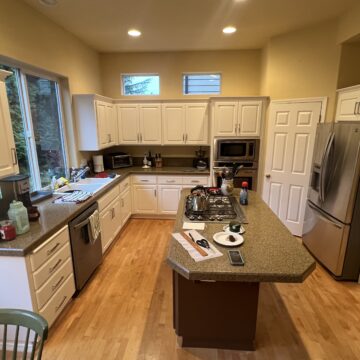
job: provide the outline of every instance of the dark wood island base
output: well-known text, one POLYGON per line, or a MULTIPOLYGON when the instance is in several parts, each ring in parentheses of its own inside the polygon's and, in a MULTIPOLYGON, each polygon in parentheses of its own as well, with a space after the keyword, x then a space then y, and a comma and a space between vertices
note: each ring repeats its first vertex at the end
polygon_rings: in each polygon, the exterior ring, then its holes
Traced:
POLYGON ((215 348, 250 350, 255 350, 255 339, 259 289, 259 282, 208 281, 188 280, 173 270, 173 311, 174 327, 177 335, 182 339, 181 346, 186 347, 215 348))

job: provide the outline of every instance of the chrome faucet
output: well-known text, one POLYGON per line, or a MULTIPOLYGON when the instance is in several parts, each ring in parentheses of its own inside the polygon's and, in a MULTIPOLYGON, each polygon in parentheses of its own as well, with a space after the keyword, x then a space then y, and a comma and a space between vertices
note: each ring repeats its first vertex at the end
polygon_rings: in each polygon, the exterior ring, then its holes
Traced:
POLYGON ((84 176, 90 169, 87 165, 85 168, 75 169, 76 168, 71 168, 70 177, 70 181, 73 182, 78 182, 82 176, 84 176))

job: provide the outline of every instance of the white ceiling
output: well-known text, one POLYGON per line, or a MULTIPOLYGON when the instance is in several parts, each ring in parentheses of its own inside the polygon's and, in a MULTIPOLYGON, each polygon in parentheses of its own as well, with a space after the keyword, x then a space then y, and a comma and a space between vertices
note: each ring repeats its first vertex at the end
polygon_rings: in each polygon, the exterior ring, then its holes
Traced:
POLYGON ((23 0, 27 3, 81 39, 96 50, 103 52, 203 50, 238 49, 250 49, 262 47, 270 37, 339 16, 359 0, 58 0, 58 4, 53 7, 43 5, 37 0, 23 0), (234 35, 222 35, 222 28, 230 24, 236 26, 238 30, 234 35), (139 38, 131 38, 126 34, 129 28, 137 28, 144 34, 139 38))

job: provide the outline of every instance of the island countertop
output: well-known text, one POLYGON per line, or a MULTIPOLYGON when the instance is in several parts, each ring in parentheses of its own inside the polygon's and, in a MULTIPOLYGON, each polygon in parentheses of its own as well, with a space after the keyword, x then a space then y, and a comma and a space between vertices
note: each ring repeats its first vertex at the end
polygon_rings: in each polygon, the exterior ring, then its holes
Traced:
MULTIPOLYGON (((213 240, 213 234, 222 230, 224 224, 214 223, 206 223, 205 231, 198 231, 222 252, 223 256, 199 262, 195 262, 181 245, 171 237, 168 254, 167 261, 171 268, 189 280, 228 281, 257 282, 303 282, 308 275, 315 269, 316 264, 313 258, 297 238, 293 236, 256 192, 249 191, 249 205, 241 206, 249 223, 243 225, 246 231, 243 235, 244 243, 240 246, 231 249, 240 249, 245 261, 245 266, 231 266, 227 254, 229 249, 216 244, 213 240)), ((185 198, 190 190, 183 190, 178 210, 174 232, 182 231, 185 198)), ((238 192, 234 194, 238 200, 238 192)))

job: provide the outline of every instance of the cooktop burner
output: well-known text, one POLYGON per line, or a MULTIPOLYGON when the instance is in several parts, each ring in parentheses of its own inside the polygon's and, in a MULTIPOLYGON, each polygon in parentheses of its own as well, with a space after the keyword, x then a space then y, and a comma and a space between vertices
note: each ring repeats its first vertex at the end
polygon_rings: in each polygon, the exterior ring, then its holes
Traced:
POLYGON ((247 220, 235 198, 236 197, 222 195, 220 191, 215 190, 212 188, 210 188, 210 192, 206 187, 203 195, 207 197, 207 205, 205 210, 194 210, 193 201, 194 196, 199 196, 197 195, 190 195, 186 198, 185 211, 185 215, 186 221, 198 221, 205 222, 203 221, 216 222, 229 222, 232 220, 236 220, 242 223, 247 223, 247 220))

